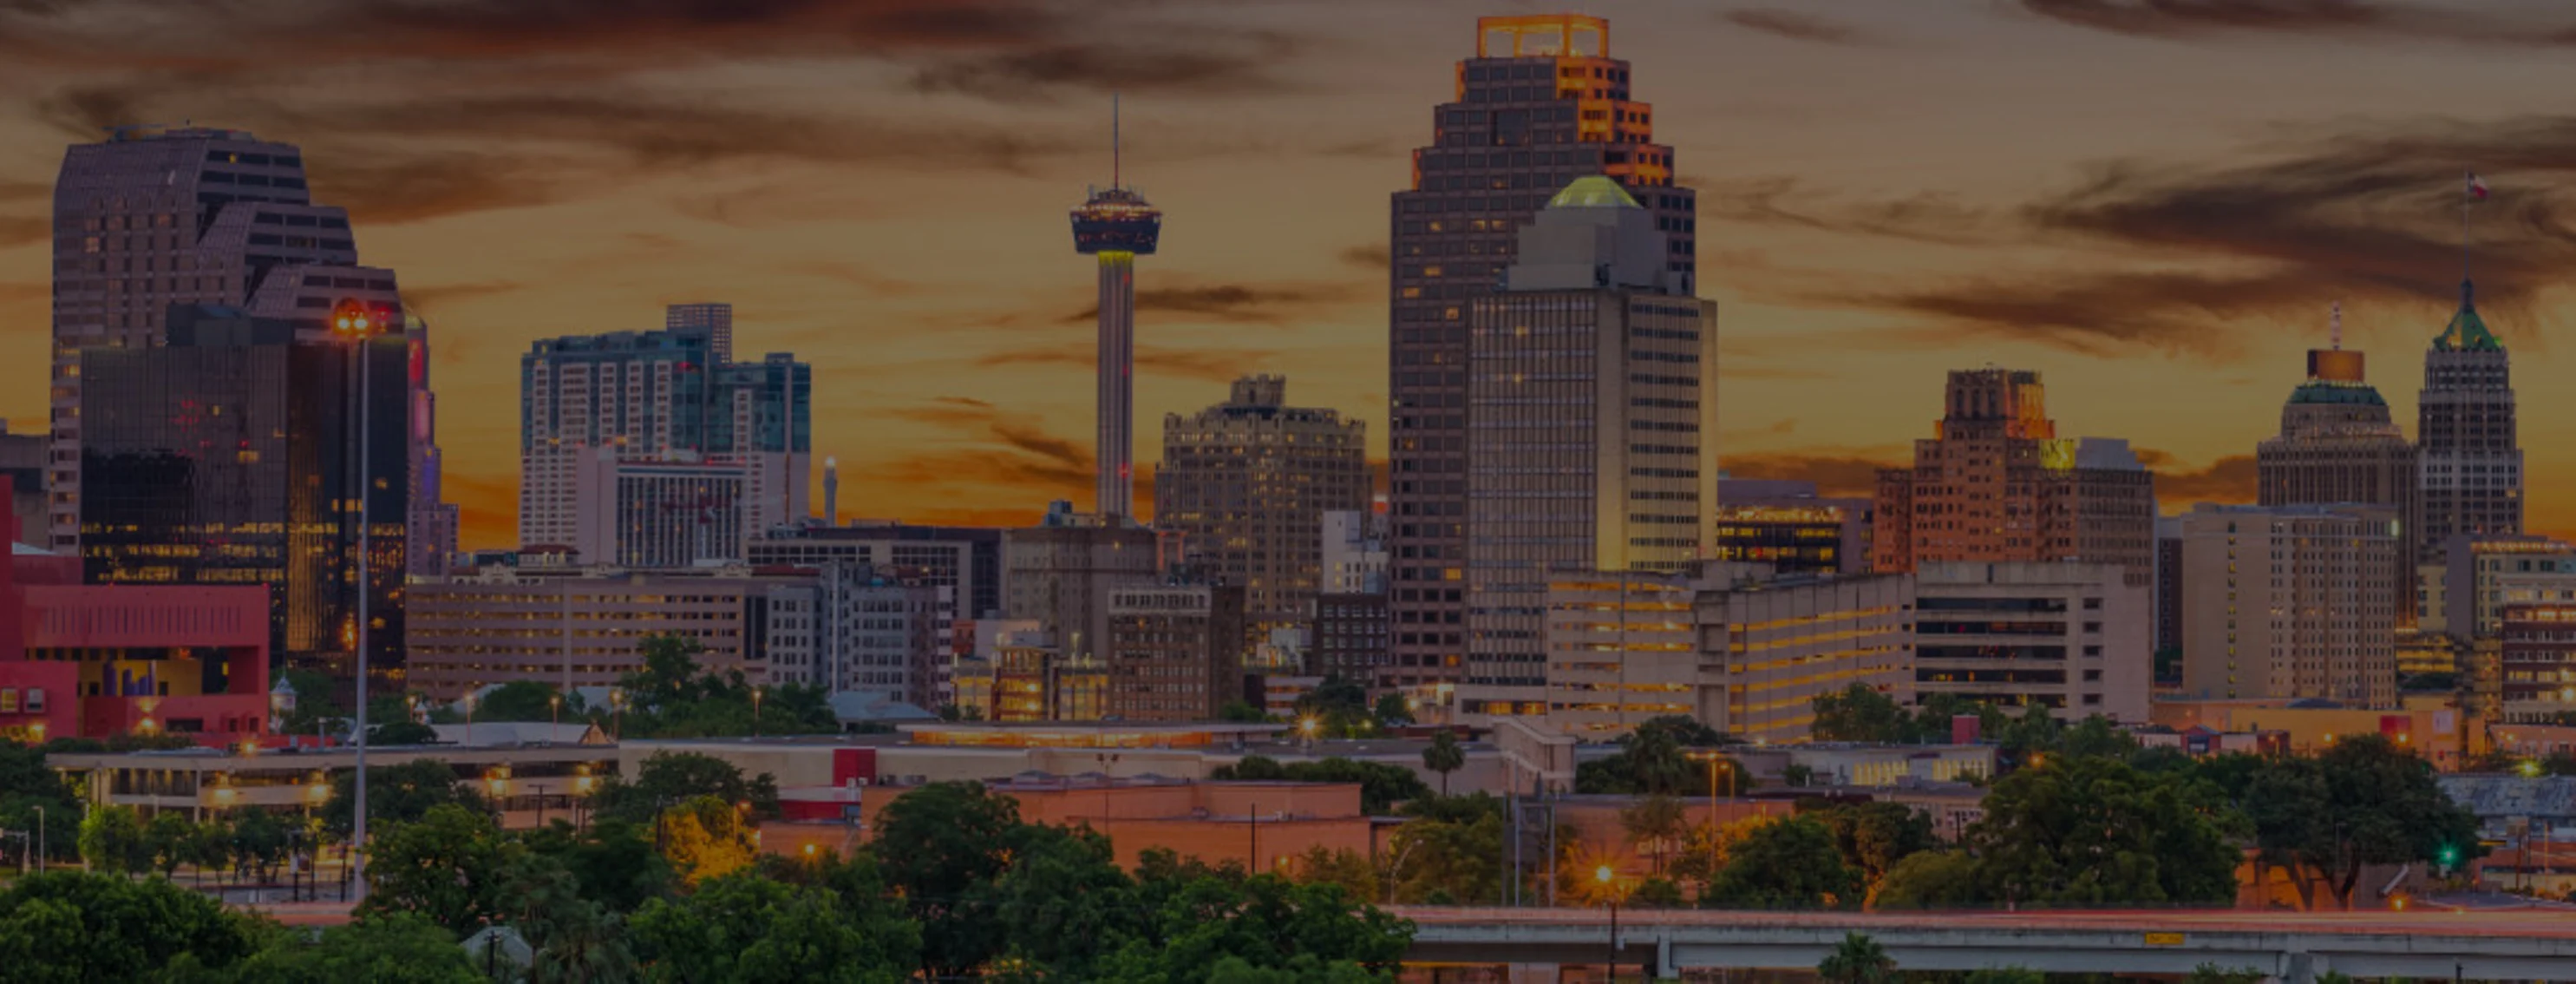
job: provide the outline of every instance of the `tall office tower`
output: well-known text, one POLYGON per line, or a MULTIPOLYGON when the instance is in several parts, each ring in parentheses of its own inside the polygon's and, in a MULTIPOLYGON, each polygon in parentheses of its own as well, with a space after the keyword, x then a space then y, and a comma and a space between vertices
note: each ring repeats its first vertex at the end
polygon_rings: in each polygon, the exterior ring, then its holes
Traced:
POLYGON ((1715 530, 1707 557, 1714 561, 1770 564, 1779 575, 1806 573, 1856 573, 1869 570, 1874 504, 1870 499, 1820 497, 1813 482, 1719 478, 1715 530))
POLYGON ((1503 291, 1469 300, 1466 406, 1466 654, 1455 706, 1472 719, 1545 714, 1547 590, 1556 570, 1679 572, 1696 563, 1712 540, 1716 483, 1717 333, 1715 304, 1683 294, 1683 275, 1668 268, 1666 239, 1657 217, 1606 176, 1573 181, 1522 231, 1503 291))
POLYGON ((1129 516, 1133 510, 1134 259, 1156 253, 1162 214, 1134 190, 1123 186, 1118 165, 1117 113, 1113 104, 1113 183, 1107 188, 1091 188, 1086 203, 1070 213, 1077 253, 1098 258, 1098 296, 1097 417, 1095 514, 1104 518, 1129 516))
POLYGON ((698 331, 707 333, 711 339, 711 349, 718 362, 733 362, 733 309, 730 303, 691 303, 667 305, 665 329, 672 332, 698 331))
POLYGON ((839 527, 790 527, 770 530, 748 544, 748 561, 755 566, 818 566, 848 564, 892 570, 906 578, 934 586, 953 589, 961 619, 999 619, 1004 608, 1003 579, 1003 531, 995 528, 921 526, 882 521, 862 521, 839 527))
POLYGON ((46 460, 51 439, 45 434, 13 434, 8 432, 5 419, 0 419, 0 476, 11 480, 8 514, 16 519, 16 542, 41 549, 50 543, 45 496, 46 460))
POLYGON ((2382 395, 2365 381, 2364 353, 2340 349, 2339 314, 2334 348, 2308 352, 2306 381, 2296 388, 2283 408, 2280 434, 2258 444, 2258 502, 2265 506, 2352 503, 2389 506, 2400 519, 2400 548, 2390 580, 2401 587, 2400 625, 2414 624, 2414 572, 2420 559, 2417 451, 2397 426, 2382 395))
MULTIPOLYGON (((585 511, 610 509, 612 502, 582 500, 582 474, 606 452, 617 462, 701 462, 738 466, 750 476, 739 534, 716 558, 740 556, 741 539, 803 519, 809 512, 811 369, 789 355, 774 353, 757 362, 719 362, 711 333, 688 329, 540 339, 522 358, 522 476, 520 530, 522 545, 576 545, 585 511)), ((593 492, 614 489, 616 483, 593 483, 593 492)), ((611 562, 604 557, 584 557, 585 562, 611 562)))
POLYGON ((1006 619, 1034 620, 1053 639, 1063 657, 1079 663, 1101 658, 1107 652, 1108 598, 1114 588, 1157 582, 1159 559, 1155 532, 1125 523, 1123 517, 1096 517, 1073 513, 1068 502, 1052 503, 1039 526, 1004 531, 1003 553, 1006 619))
POLYGON ((2184 693, 2203 699, 2329 699, 2361 707, 2392 708, 2397 702, 2395 639, 2401 588, 2390 580, 2399 543, 2397 515, 2392 507, 2368 505, 2204 506, 2182 516, 2184 579, 2184 693))
POLYGON ((2421 464, 2421 535, 2415 543, 2424 560, 2438 560, 2450 538, 2511 536, 2523 533, 2523 460, 2518 441, 2514 391, 2511 387, 2509 354, 2474 308, 2472 282, 2463 280, 2461 306, 2426 354, 2417 435, 2421 464))
POLYGON ((53 317, 49 541, 67 552, 79 543, 82 446, 80 352, 84 348, 146 348, 163 343, 166 312, 178 303, 247 306, 256 314, 289 318, 302 278, 265 298, 277 272, 303 266, 341 267, 335 279, 356 284, 345 295, 369 302, 392 302, 390 273, 346 268, 358 259, 346 212, 311 202, 300 151, 292 145, 261 141, 247 132, 223 129, 122 127, 108 141, 69 147, 55 187, 53 317))
POLYGON ((1163 454, 1154 485, 1156 529, 1183 535, 1214 575, 1247 591, 1245 627, 1254 638, 1266 637, 1271 630, 1310 623, 1322 581, 1322 518, 1327 511, 1366 509, 1373 482, 1366 465, 1365 426, 1332 410, 1285 406, 1285 379, 1256 375, 1235 381, 1229 400, 1188 417, 1170 413, 1164 420, 1163 454))
POLYGON ((1952 370, 1947 385, 1945 414, 1932 439, 1916 441, 1914 466, 1880 471, 1873 545, 1875 569, 1884 572, 1912 571, 1921 563, 1940 561, 2075 561, 2118 564, 2142 583, 2153 576, 2155 503, 2152 478, 2121 439, 2060 439, 2047 413, 2040 374, 2026 370, 1952 370))
POLYGON ((406 538, 408 574, 419 576, 444 576, 458 551, 459 508, 443 499, 443 453, 435 438, 436 399, 429 382, 429 350, 427 325, 416 317, 406 323, 409 412, 409 490, 406 538))
POLYGON ((2156 555, 2153 593, 2154 615, 2153 647, 2159 664, 2158 683, 2170 680, 2179 670, 2178 655, 2183 645, 2181 606, 2185 580, 2182 559, 2182 525, 2179 517, 2161 516, 2155 522, 2155 543, 2156 555))
POLYGON ((409 490, 408 339, 386 334, 364 343, 365 434, 356 434, 349 344, 296 321, 250 317, 233 308, 182 305, 169 313, 162 346, 85 349, 76 368, 84 382, 78 414, 83 423, 81 524, 85 576, 94 583, 169 584, 268 584, 273 597, 272 652, 293 666, 351 672, 356 622, 355 517, 343 505, 360 486, 371 540, 367 557, 371 670, 399 672, 404 645, 404 583, 409 490), (365 445, 362 468, 354 444, 365 445))
POLYGON ((2110 564, 1929 562, 1918 567, 1914 662, 1916 698, 1945 693, 1969 702, 2006 707, 2045 706, 2062 719, 2079 720, 2099 713, 2121 723, 2144 723, 2148 718, 2152 670, 2151 589, 2119 566, 2110 564))
POLYGON ((1560 15, 1479 19, 1476 56, 1456 65, 1454 98, 1432 110, 1433 143, 1414 151, 1412 186, 1393 194, 1390 211, 1390 489, 1394 528, 1392 683, 1437 687, 1458 680, 1468 643, 1464 621, 1467 494, 1468 305, 1494 289, 1518 247, 1514 236, 1556 192, 1580 176, 1605 175, 1626 188, 1651 213, 1665 240, 1662 268, 1680 277, 1675 294, 1695 292, 1695 193, 1673 185, 1674 153, 1653 140, 1651 106, 1630 99, 1630 65, 1610 57, 1606 20, 1560 15))
POLYGON ((1108 632, 1100 661, 1107 673, 1106 712, 1111 719, 1138 722, 1201 722, 1217 719, 1225 704, 1243 695, 1243 588, 1227 585, 1168 583, 1127 585, 1109 589, 1103 599, 1108 632))

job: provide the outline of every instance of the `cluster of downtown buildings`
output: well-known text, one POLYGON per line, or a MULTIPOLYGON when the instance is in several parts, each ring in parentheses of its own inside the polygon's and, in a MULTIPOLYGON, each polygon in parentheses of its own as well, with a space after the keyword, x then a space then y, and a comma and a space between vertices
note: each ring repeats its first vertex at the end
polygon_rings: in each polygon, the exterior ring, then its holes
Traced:
POLYGON ((347 213, 310 201, 297 149, 224 129, 138 129, 70 149, 57 190, 53 432, 0 446, 23 526, 0 614, 0 734, 177 730, 232 740, 263 730, 272 662, 349 678, 361 636, 384 682, 445 699, 513 680, 603 688, 638 668, 645 637, 693 636, 709 669, 826 689, 849 720, 896 720, 944 705, 993 721, 1205 721, 1237 701, 1276 711, 1331 677, 1404 697, 1424 718, 1610 738, 1655 715, 1686 714, 1747 739, 1805 739, 1815 697, 1860 683, 1910 704, 1935 695, 2146 723, 2159 651, 2179 659, 2166 698, 2399 708, 2401 672, 2459 674, 2461 721, 2533 720, 2576 707, 2576 546, 2522 534, 2523 484, 2506 352, 2468 293, 2428 352, 2415 439, 2393 422, 2357 351, 2318 349, 2259 454, 2260 504, 2160 513, 2153 478, 2123 440, 2060 437, 2037 373, 1995 368, 1951 372, 1935 431, 1869 495, 1832 499, 1808 483, 1726 479, 1718 469, 1718 306, 1696 294, 1696 207, 1598 18, 1488 17, 1391 208, 1388 467, 1379 496, 1360 420, 1290 403, 1284 379, 1251 376, 1202 413, 1165 417, 1150 524, 1130 516, 1135 261, 1157 249, 1161 213, 1116 182, 1073 213, 1077 250, 1100 261, 1100 476, 1091 513, 1057 502, 1026 528, 962 528, 844 520, 835 466, 812 467, 812 370, 789 353, 738 360, 730 305, 673 305, 659 330, 540 339, 522 357, 520 546, 465 554, 440 491, 427 325, 404 310, 394 271, 362 266, 347 213), (350 311, 384 330, 351 334, 350 311))

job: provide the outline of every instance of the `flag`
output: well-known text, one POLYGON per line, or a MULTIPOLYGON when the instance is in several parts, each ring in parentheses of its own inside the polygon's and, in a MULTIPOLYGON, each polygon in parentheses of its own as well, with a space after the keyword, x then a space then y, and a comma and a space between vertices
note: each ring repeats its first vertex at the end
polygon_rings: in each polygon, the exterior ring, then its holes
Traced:
POLYGON ((2467 174, 2467 193, 2471 199, 2482 201, 2489 197, 2489 189, 2480 177, 2473 172, 2467 174))

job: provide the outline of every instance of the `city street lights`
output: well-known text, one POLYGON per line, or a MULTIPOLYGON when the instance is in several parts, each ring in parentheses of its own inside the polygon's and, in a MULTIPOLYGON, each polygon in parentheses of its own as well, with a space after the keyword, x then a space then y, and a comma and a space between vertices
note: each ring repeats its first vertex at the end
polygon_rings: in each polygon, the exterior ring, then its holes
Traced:
POLYGON ((1594 875, 1608 903, 1610 922, 1609 948, 1607 952, 1606 979, 1615 982, 1617 975, 1617 960, 1619 945, 1618 920, 1618 897, 1615 870, 1607 864, 1595 868, 1594 875))
POLYGON ((550 724, 559 727, 560 723, 560 709, 563 697, 559 694, 549 696, 550 712, 550 724))
POLYGON ((1301 719, 1299 723, 1299 729, 1305 750, 1311 753, 1318 735, 1320 727, 1320 721, 1317 717, 1309 715, 1301 719))
POLYGON ((752 730, 752 737, 757 738, 760 734, 760 716, 764 691, 755 685, 750 695, 753 709, 752 730))
POLYGON ((44 807, 40 805, 33 805, 37 818, 37 858, 36 871, 41 874, 45 871, 46 861, 46 824, 44 807))
POLYGON ((1728 760, 1718 751, 1711 750, 1687 753, 1687 759, 1706 763, 1709 769, 1709 787, 1710 807, 1709 822, 1712 828, 1717 824, 1718 811, 1717 777, 1721 768, 1726 772, 1728 786, 1727 795, 1730 800, 1735 797, 1735 764, 1728 760))
POLYGON ((370 309, 357 300, 343 300, 335 307, 331 333, 349 343, 354 429, 351 440, 351 468, 355 493, 349 508, 354 509, 357 531, 354 561, 356 592, 353 645, 356 653, 355 694, 353 830, 352 868, 360 899, 365 893, 364 863, 367 838, 367 767, 366 763, 369 657, 369 603, 373 570, 370 541, 372 491, 367 456, 368 416, 366 354, 371 339, 383 330, 390 314, 370 309))

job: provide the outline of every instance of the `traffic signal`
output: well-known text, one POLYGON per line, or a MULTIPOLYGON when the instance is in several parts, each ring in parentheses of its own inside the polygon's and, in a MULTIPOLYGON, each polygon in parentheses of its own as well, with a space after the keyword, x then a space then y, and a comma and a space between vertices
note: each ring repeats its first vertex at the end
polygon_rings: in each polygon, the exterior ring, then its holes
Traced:
POLYGON ((2452 845, 2445 845, 2438 851, 2438 859, 2441 865, 2446 869, 2456 868, 2460 861, 2461 853, 2459 847, 2452 845))

